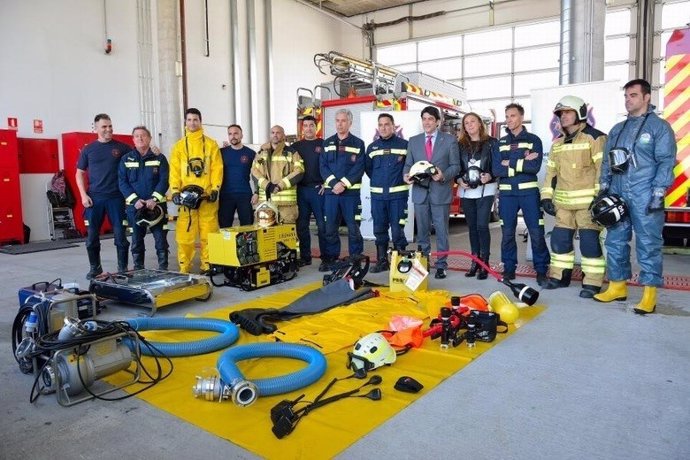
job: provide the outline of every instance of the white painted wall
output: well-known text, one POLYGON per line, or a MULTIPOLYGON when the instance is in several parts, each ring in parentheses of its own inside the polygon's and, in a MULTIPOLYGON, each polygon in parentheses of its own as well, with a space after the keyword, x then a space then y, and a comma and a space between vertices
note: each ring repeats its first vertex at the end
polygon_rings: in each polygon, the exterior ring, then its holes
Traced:
POLYGON ((274 48, 273 57, 274 67, 275 121, 270 124, 280 124, 285 128, 287 133, 296 133, 296 91, 299 86, 311 89, 318 84, 332 80, 329 76, 322 75, 313 63, 314 54, 334 50, 357 57, 363 57, 363 42, 360 30, 332 18, 296 2, 283 0, 273 0, 273 42, 274 48))
MULTIPOLYGON (((0 0, 0 127, 5 128, 8 117, 18 117, 20 137, 60 138, 63 132, 91 131, 93 116, 101 111, 111 114, 116 133, 129 133, 132 127, 140 123, 136 1, 54 0, 13 1, 0 0), (113 41, 113 53, 105 55, 104 2, 107 9, 108 35, 113 41), (41 119, 44 123, 44 134, 33 134, 32 119, 41 119)), ((225 138, 225 126, 236 122, 245 125, 250 117, 255 130, 244 137, 247 142, 261 143, 266 140, 269 128, 272 124, 282 124, 288 133, 296 133, 296 90, 298 86, 312 87, 328 79, 320 74, 312 62, 314 53, 337 50, 358 56, 363 52, 360 31, 292 0, 272 0, 273 40, 274 86, 272 106, 275 120, 269 120, 265 102, 268 93, 265 15, 266 0, 254 0, 257 44, 256 74, 252 81, 255 99, 249 107, 249 64, 247 56, 247 1, 238 0, 240 70, 241 116, 237 120, 231 112, 234 92, 229 60, 231 41, 229 1, 213 0, 209 2, 210 57, 204 56, 204 26, 203 1, 186 1, 188 102, 202 111, 207 133, 221 143, 225 138)), ((21 177, 24 220, 32 229, 32 241, 49 238, 45 200, 45 183, 50 175, 25 175, 21 177)), ((157 94, 158 83, 156 10, 159 2, 172 0, 151 0, 154 90, 157 94)), ((170 103, 153 94, 155 108, 170 103)), ((161 119, 155 114, 156 125, 161 119)))

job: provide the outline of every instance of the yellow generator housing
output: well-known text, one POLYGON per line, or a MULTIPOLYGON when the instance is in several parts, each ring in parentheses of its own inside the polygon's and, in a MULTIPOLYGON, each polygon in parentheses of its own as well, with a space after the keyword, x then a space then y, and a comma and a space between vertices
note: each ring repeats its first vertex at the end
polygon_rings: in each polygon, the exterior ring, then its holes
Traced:
MULTIPOLYGON (((399 252, 394 250, 391 255, 389 282, 389 288, 391 292, 397 292, 401 291, 414 292, 406 284, 410 276, 414 273, 418 273, 414 266, 415 260, 428 271, 428 258, 420 251, 411 251, 399 252)), ((426 291, 428 288, 428 273, 420 283, 416 290, 426 291)))
POLYGON ((246 290, 250 290, 292 279, 298 270, 296 261, 297 255, 297 237, 294 223, 267 227, 263 227, 256 225, 222 228, 216 233, 208 234, 209 260, 212 271, 211 281, 216 286, 228 285, 240 287, 246 290), (218 284, 213 280, 213 276, 224 272, 226 280, 222 283, 218 284))

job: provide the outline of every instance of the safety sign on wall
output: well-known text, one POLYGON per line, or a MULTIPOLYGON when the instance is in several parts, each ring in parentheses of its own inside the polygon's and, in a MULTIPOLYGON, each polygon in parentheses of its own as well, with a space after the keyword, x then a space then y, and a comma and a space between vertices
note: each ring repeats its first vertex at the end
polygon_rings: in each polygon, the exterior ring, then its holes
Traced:
POLYGON ((13 130, 18 130, 18 119, 13 117, 8 117, 7 122, 8 129, 13 130))
POLYGON ((33 122, 33 129, 34 133, 38 134, 42 134, 43 132, 43 121, 39 119, 34 119, 33 122))

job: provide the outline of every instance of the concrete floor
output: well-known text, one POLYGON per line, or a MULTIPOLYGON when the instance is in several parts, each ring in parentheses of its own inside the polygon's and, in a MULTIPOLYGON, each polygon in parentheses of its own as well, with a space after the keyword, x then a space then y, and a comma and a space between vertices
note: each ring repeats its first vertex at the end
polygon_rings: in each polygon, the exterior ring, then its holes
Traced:
MULTIPOLYGON (((641 288, 629 288, 629 301, 603 304, 578 299, 578 285, 564 289, 541 292, 541 300, 549 309, 503 342, 346 450, 338 458, 359 459, 383 455, 394 458, 559 459, 690 459, 690 292, 660 290, 658 313, 644 318, 633 314, 630 306, 641 297, 641 288)), ((75 280, 86 288, 87 261, 83 243, 79 247, 25 255, 0 255, 0 348, 2 416, 0 420, 0 459, 119 459, 123 457, 152 459, 191 458, 215 459, 254 458, 251 453, 134 398, 115 403, 89 402, 69 408, 60 407, 53 396, 43 396, 33 405, 28 402, 32 379, 20 373, 11 354, 10 328, 18 307, 17 288, 60 277, 66 282, 75 280)), ((186 303, 160 310, 159 316, 176 316, 207 311, 252 297, 270 294, 286 287, 282 285, 248 293, 229 288, 217 288, 207 303, 186 303)), ((461 272, 451 272, 446 280, 431 280, 431 288, 488 294, 499 287, 495 282, 464 278, 461 272)), ((688 275, 688 256, 666 255, 666 274, 688 275)), ((465 223, 452 223, 451 249, 468 249, 465 223)), ((131 317, 144 311, 111 304, 103 319, 131 317)), ((103 242, 104 269, 115 268, 115 252, 110 239, 103 242)), ((315 264, 301 271, 295 285, 322 278, 315 264)), ((493 262, 499 259, 500 229, 492 224, 493 262)), ((371 281, 387 283, 387 274, 367 276, 371 281)), ((148 266, 154 266, 154 252, 148 252, 148 266)), ((522 255, 526 246, 518 239, 522 255)), ((373 252, 373 244, 367 243, 368 252, 373 252)), ((531 278, 524 280, 536 286, 531 278)))

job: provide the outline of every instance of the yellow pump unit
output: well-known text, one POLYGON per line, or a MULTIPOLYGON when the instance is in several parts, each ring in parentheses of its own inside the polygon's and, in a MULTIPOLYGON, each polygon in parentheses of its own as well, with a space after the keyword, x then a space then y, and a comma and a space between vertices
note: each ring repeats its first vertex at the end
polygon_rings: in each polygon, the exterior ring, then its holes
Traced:
POLYGON ((297 239, 295 225, 291 224, 285 224, 266 227, 256 225, 222 228, 217 232, 208 234, 209 260, 211 267, 211 282, 216 286, 228 285, 250 290, 289 280, 295 277, 298 270, 297 261, 297 239), (225 274, 225 280, 221 283, 217 283, 213 278, 221 273, 225 274))
POLYGON ((395 250, 391 252, 389 283, 391 293, 392 292, 426 290, 428 289, 428 258, 420 251, 403 251, 399 252, 395 250))

